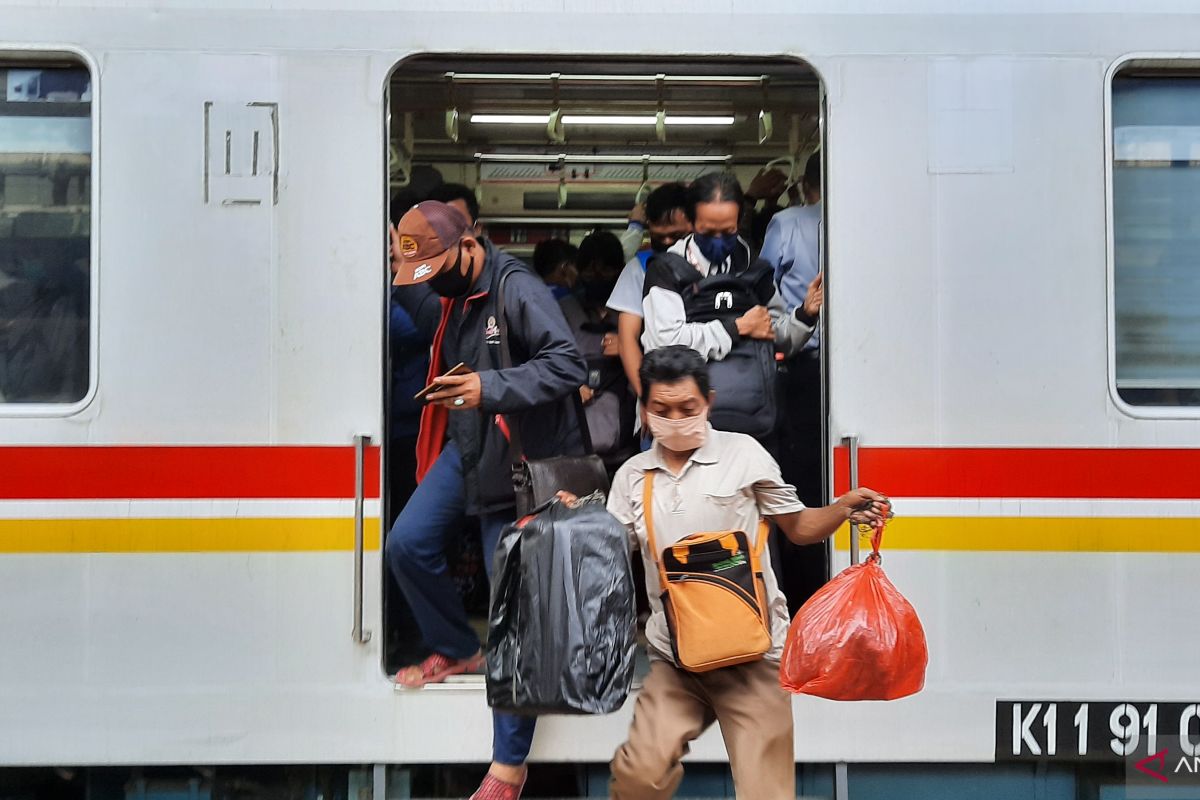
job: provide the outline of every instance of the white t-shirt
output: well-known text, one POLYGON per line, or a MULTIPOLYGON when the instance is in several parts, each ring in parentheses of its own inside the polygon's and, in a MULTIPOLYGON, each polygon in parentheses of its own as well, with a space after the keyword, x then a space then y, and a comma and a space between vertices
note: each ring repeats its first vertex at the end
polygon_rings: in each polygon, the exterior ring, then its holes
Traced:
MULTIPOLYGON (((643 506, 643 488, 646 471, 656 470, 653 493, 656 546, 663 549, 689 535, 705 531, 742 530, 754 542, 761 517, 787 514, 805 510, 793 486, 783 482, 778 465, 758 442, 748 435, 714 430, 710 426, 705 444, 693 454, 678 477, 665 467, 660 444, 630 459, 615 475, 608 502, 608 511, 630 530, 634 545, 642 555, 651 614, 646 626, 646 634, 652 657, 671 662, 672 647, 662 603, 656 555, 649 552, 643 506)), ((786 598, 777 585, 768 547, 761 558, 769 610, 772 646, 765 658, 779 662, 790 622, 786 598)))
POLYGON ((645 270, 639 257, 635 255, 624 267, 606 304, 608 308, 616 312, 633 314, 640 318, 643 317, 643 294, 645 275, 645 270))

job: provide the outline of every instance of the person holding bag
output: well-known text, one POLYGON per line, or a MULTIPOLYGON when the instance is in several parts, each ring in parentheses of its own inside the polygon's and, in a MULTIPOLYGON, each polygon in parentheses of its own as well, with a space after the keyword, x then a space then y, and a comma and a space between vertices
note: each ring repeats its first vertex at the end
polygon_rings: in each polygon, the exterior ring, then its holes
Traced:
POLYGON ((651 800, 671 797, 683 776, 681 760, 691 742, 715 721, 720 724, 739 799, 776 800, 795 797, 792 705, 779 683, 779 663, 789 624, 786 599, 776 584, 766 543, 769 519, 794 543, 822 542, 844 523, 873 523, 890 515, 890 503, 869 488, 856 488, 826 507, 806 509, 764 448, 749 435, 714 430, 708 422, 712 402, 707 363, 695 349, 676 345, 650 351, 641 366, 645 420, 655 440, 652 449, 631 459, 616 473, 608 505, 609 512, 627 527, 644 561, 651 614, 645 629, 652 665, 637 700, 629 736, 613 758, 610 796, 618 800, 651 800))
MULTIPOLYGON (((572 401, 587 372, 571 331, 549 290, 527 266, 476 235, 472 223, 451 205, 428 200, 411 208, 391 231, 391 250, 398 298, 419 328, 432 331, 430 385, 417 442, 418 485, 385 540, 385 557, 415 616, 430 657, 396 674, 398 686, 418 688, 479 667, 484 662, 478 637, 471 626, 446 566, 445 541, 466 514, 479 516, 488 573, 501 530, 516 519, 518 499, 514 486, 514 458, 521 458, 522 498, 526 505, 545 499, 537 494, 541 477, 552 485, 540 492, 551 495, 564 466, 587 470, 584 446, 572 401)), ((475 798, 482 800, 515 800, 520 796, 536 718, 494 713, 493 763, 475 798)))

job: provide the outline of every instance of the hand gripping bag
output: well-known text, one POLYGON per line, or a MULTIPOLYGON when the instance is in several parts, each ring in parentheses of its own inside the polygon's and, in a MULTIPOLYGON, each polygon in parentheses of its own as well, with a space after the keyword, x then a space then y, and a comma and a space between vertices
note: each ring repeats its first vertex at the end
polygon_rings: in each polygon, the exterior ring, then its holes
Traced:
POLYGON ((872 552, 863 563, 849 567, 823 587, 800 608, 790 626, 781 662, 781 683, 788 691, 835 700, 890 700, 914 694, 923 687, 928 657, 925 634, 915 611, 884 574, 879 553, 883 524, 878 524, 872 537, 872 552))
POLYGON ((498 710, 521 714, 605 714, 621 708, 632 684, 636 638, 635 594, 627 529, 605 510, 603 496, 597 492, 572 507, 554 499, 504 530, 496 551, 487 648, 487 692, 489 705, 498 710))

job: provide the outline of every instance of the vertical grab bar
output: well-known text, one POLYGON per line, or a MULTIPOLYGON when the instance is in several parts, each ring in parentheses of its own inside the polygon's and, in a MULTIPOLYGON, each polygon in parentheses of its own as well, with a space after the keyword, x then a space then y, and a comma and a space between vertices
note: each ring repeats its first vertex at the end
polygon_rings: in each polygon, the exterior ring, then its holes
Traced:
POLYGON ((365 461, 366 449, 371 440, 370 435, 360 435, 354 436, 355 482, 354 515, 354 567, 353 622, 352 637, 357 644, 365 644, 370 641, 371 632, 363 629, 364 580, 363 576, 364 550, 365 461))
MULTIPOLYGON (((856 434, 844 437, 843 441, 847 444, 849 453, 849 479, 850 489, 856 489, 859 484, 859 438, 856 434)), ((860 561, 860 547, 857 526, 852 524, 850 539, 850 565, 857 565, 860 561)))

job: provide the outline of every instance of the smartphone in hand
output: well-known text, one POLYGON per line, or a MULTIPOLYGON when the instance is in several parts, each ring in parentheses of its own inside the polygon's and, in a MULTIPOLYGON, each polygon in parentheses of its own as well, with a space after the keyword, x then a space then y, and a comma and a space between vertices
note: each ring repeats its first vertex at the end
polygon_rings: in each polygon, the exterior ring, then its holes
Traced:
MULTIPOLYGON (((464 362, 460 362, 449 370, 439 377, 446 377, 464 374, 471 372, 471 371, 464 362)), ((435 383, 431 383, 414 395, 414 400, 424 400, 430 393, 439 388, 439 384, 435 383)))

